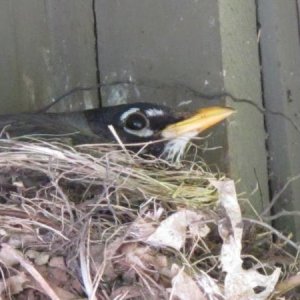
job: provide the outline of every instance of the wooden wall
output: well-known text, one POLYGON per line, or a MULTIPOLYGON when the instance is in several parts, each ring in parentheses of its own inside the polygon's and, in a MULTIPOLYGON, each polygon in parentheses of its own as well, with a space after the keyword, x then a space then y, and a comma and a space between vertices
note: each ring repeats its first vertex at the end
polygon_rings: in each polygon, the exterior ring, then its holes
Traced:
POLYGON ((274 208, 274 215, 283 210, 292 211, 298 211, 298 216, 289 216, 277 218, 274 223, 279 229, 285 232, 293 231, 297 240, 300 240, 300 219, 299 215, 300 207, 300 58, 299 19, 299 9, 300 1, 263 0, 259 2, 259 19, 261 26, 261 45, 262 63, 265 106, 269 112, 266 116, 266 123, 268 131, 268 140, 270 180, 272 194, 272 198, 278 198, 274 208), (290 181, 289 185, 286 184, 290 181))
MULTIPOLYGON (((78 85, 93 85, 97 83, 96 74, 94 24, 92 4, 91 0, 64 1, 58 0, 28 0, 24 1, 14 0, 0 0, 0 36, 1 40, 0 53, 0 103, 1 113, 6 113, 36 110, 51 102, 53 98, 78 85)), ((62 104, 57 106, 57 110, 81 109, 98 105, 97 92, 94 90, 75 94, 62 104)))
MULTIPOLYGON (((259 212, 269 203, 267 152, 269 148, 273 162, 269 166, 272 174, 271 179, 280 177, 280 185, 272 181, 271 187, 274 191, 299 170, 299 132, 282 119, 269 115, 265 118, 255 107, 244 102, 234 102, 228 97, 213 97, 224 92, 231 92, 235 97, 249 99, 260 107, 265 104, 267 108, 284 111, 298 123, 299 97, 299 39, 296 1, 289 1, 285 4, 280 0, 233 0, 229 1, 217 0, 151 0, 44 0, 1 0, 0 5, 0 108, 2 113, 36 110, 51 102, 52 99, 77 86, 94 86, 101 83, 101 100, 96 89, 72 94, 67 100, 54 108, 58 110, 75 110, 99 106, 100 100, 104 106, 133 101, 149 101, 166 104, 178 109, 192 110, 200 106, 214 104, 226 104, 234 107, 239 111, 227 126, 219 126, 207 141, 209 146, 220 146, 224 148, 204 154, 209 161, 215 163, 238 181, 239 191, 245 192, 243 197, 248 199, 259 212), (262 26, 260 38, 257 33, 259 27, 258 19, 262 26), (269 136, 267 147, 265 140, 269 136), (260 65, 262 61, 263 73, 260 65)), ((294 208, 299 209, 299 204, 295 204, 300 195, 300 190, 295 186, 288 196, 294 208)))
POLYGON ((180 109, 191 110, 203 105, 226 104, 237 107, 238 113, 228 127, 220 126, 207 141, 209 146, 222 146, 223 148, 203 154, 208 161, 229 172, 232 177, 239 181, 239 188, 259 212, 268 201, 268 183, 264 120, 263 115, 251 105, 231 102, 229 98, 205 97, 200 93, 212 96, 226 91, 232 93, 237 97, 249 99, 262 106, 260 69, 258 51, 255 2, 246 0, 226 1, 207 0, 167 1, 155 0, 151 1, 131 0, 114 1, 108 0, 98 0, 96 4, 96 10, 99 48, 98 49, 102 83, 117 81, 138 81, 139 84, 133 86, 122 84, 102 88, 102 101, 107 105, 139 100, 163 103, 174 107, 188 103, 180 109))

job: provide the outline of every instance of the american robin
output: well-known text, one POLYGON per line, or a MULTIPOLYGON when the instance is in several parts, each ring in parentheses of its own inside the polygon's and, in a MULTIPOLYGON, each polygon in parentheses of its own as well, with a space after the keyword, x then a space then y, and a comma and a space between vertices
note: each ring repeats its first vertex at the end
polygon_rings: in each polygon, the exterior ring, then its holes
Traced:
MULTIPOLYGON (((123 144, 133 144, 150 143, 142 150, 157 156, 164 155, 166 158, 173 159, 181 155, 188 141, 206 129, 218 123, 226 118, 233 113, 234 109, 223 107, 210 107, 201 109, 192 115, 174 113, 167 107, 149 103, 134 103, 96 109, 88 110, 81 112, 53 113, 27 113, 7 115, 0 116, 0 130, 2 130, 2 136, 16 137, 29 136, 47 138, 60 137, 58 138, 66 137, 71 140, 72 144, 97 143, 115 142, 115 137, 108 128, 108 125, 112 125, 123 144)), ((132 149, 136 150, 141 149, 142 146, 134 145, 132 149)))

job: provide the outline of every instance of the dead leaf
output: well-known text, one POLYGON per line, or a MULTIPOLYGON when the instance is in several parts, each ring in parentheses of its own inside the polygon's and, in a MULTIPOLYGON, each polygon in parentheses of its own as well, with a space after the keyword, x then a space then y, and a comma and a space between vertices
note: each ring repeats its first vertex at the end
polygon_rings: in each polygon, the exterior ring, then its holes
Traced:
POLYGON ((216 281, 207 274, 204 272, 200 272, 202 273, 197 276, 196 281, 198 286, 201 287, 201 290, 204 291, 206 297, 210 300, 218 300, 223 299, 223 296, 219 286, 217 285, 216 281))
POLYGON ((184 272, 184 268, 179 269, 178 265, 173 264, 172 269, 178 270, 177 275, 174 276, 172 280, 172 288, 167 290, 171 291, 170 292, 170 299, 174 299, 174 297, 176 297, 181 300, 195 300, 193 299, 202 300, 207 300, 207 299, 197 284, 189 275, 184 272))
POLYGON ((62 270, 66 270, 66 266, 65 264, 64 257, 60 256, 56 256, 58 257, 52 257, 49 262, 48 264, 50 267, 57 268, 62 270))
POLYGON ((39 252, 31 249, 26 252, 26 257, 27 257, 34 261, 35 264, 41 266, 39 265, 44 265, 48 263, 50 255, 48 254, 50 253, 43 252, 39 252))
POLYGON ((0 295, 6 291, 10 291, 8 292, 12 295, 15 295, 21 292, 26 288, 25 283, 28 282, 27 278, 25 273, 21 272, 16 275, 12 276, 8 278, 3 281, 0 281, 0 295))
POLYGON ((1 247, 0 250, 0 260, 6 267, 10 267, 15 265, 18 264, 19 261, 12 255, 10 255, 10 253, 9 248, 3 247, 1 247))
POLYGON ((122 251, 122 253, 125 254, 126 261, 129 265, 134 265, 146 270, 147 269, 159 271, 161 269, 165 268, 168 264, 166 256, 159 254, 155 251, 154 251, 148 246, 140 246, 135 243, 131 243, 133 244, 128 244, 123 246, 122 251))
MULTIPOLYGON (((78 300, 82 299, 83 300, 87 298, 80 298, 76 295, 75 295, 67 290, 57 286, 52 286, 53 289, 60 298, 60 299, 67 300, 76 300, 74 299, 78 300)), ((66 288, 68 288, 67 286, 66 288)))
POLYGON ((242 223, 242 219, 240 207, 237 199, 234 182, 230 180, 225 181, 211 181, 218 190, 220 204, 225 209, 226 219, 219 222, 219 232, 223 242, 220 258, 223 271, 227 273, 225 279, 224 289, 225 299, 238 300, 266 300, 273 291, 280 275, 280 269, 276 268, 271 275, 263 275, 253 269, 245 270, 242 267, 243 261, 241 257, 242 241, 243 228, 242 223), (255 291, 256 288, 260 288, 260 292, 255 291))
POLYGON ((137 240, 142 240, 142 241, 146 239, 155 231, 157 227, 157 223, 145 217, 138 217, 131 225, 129 229, 128 234, 132 237, 137 240))
POLYGON ((14 259, 17 260, 20 265, 38 282, 43 290, 48 295, 50 299, 54 300, 58 300, 60 299, 53 290, 48 283, 28 260, 26 260, 21 252, 11 247, 10 245, 6 244, 2 244, 2 249, 9 255, 14 259))
POLYGON ((147 238, 145 242, 155 247, 170 247, 175 249, 179 251, 184 245, 186 240, 188 229, 189 228, 191 229, 190 232, 193 236, 199 235, 200 236, 205 236, 209 231, 208 227, 202 222, 200 222, 204 220, 204 215, 190 210, 182 210, 173 214, 166 219, 161 222, 160 226, 156 229, 154 233, 147 238))

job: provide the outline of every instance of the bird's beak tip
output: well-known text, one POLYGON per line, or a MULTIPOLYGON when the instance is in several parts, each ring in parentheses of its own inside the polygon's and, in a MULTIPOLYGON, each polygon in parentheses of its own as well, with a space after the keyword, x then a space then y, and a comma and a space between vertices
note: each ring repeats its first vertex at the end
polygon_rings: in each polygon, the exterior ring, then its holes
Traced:
POLYGON ((195 136, 207 129, 219 123, 227 118, 237 111, 233 109, 234 108, 216 106, 210 107, 200 109, 196 113, 182 121, 172 124, 166 127, 162 132, 162 136, 165 138, 170 139, 185 135, 187 134, 195 136))

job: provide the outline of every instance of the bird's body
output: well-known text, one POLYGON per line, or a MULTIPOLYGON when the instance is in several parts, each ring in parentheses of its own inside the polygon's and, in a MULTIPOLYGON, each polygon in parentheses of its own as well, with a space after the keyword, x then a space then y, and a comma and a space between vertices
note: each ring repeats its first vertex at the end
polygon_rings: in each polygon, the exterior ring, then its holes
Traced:
MULTIPOLYGON (((154 155, 158 156, 168 151, 167 155, 175 156, 179 152, 178 145, 184 148, 188 140, 200 132, 194 129, 189 131, 185 129, 177 134, 180 123, 189 122, 189 118, 186 118, 179 114, 174 113, 168 108, 164 106, 147 103, 134 103, 98 109, 94 109, 81 112, 57 113, 29 113, 6 115, 0 116, 0 123, 1 137, 16 137, 29 136, 47 138, 66 138, 70 140, 72 144, 99 143, 113 142, 116 139, 107 126, 112 125, 121 141, 125 144, 152 142, 153 141, 164 139, 164 141, 148 145, 147 151, 154 155), (176 149, 176 141, 178 141, 176 149)), ((223 119, 227 116, 223 115, 216 123, 223 119)), ((226 111, 228 117, 229 111, 226 111)))
POLYGON ((2 137, 6 136, 13 137, 12 138, 24 136, 41 136, 48 137, 70 135, 77 134, 85 128, 84 131, 91 135, 92 133, 87 125, 86 119, 82 113, 41 113, 37 114, 33 113, 24 113, 20 114, 5 115, 0 116, 0 127, 2 130, 2 137))

